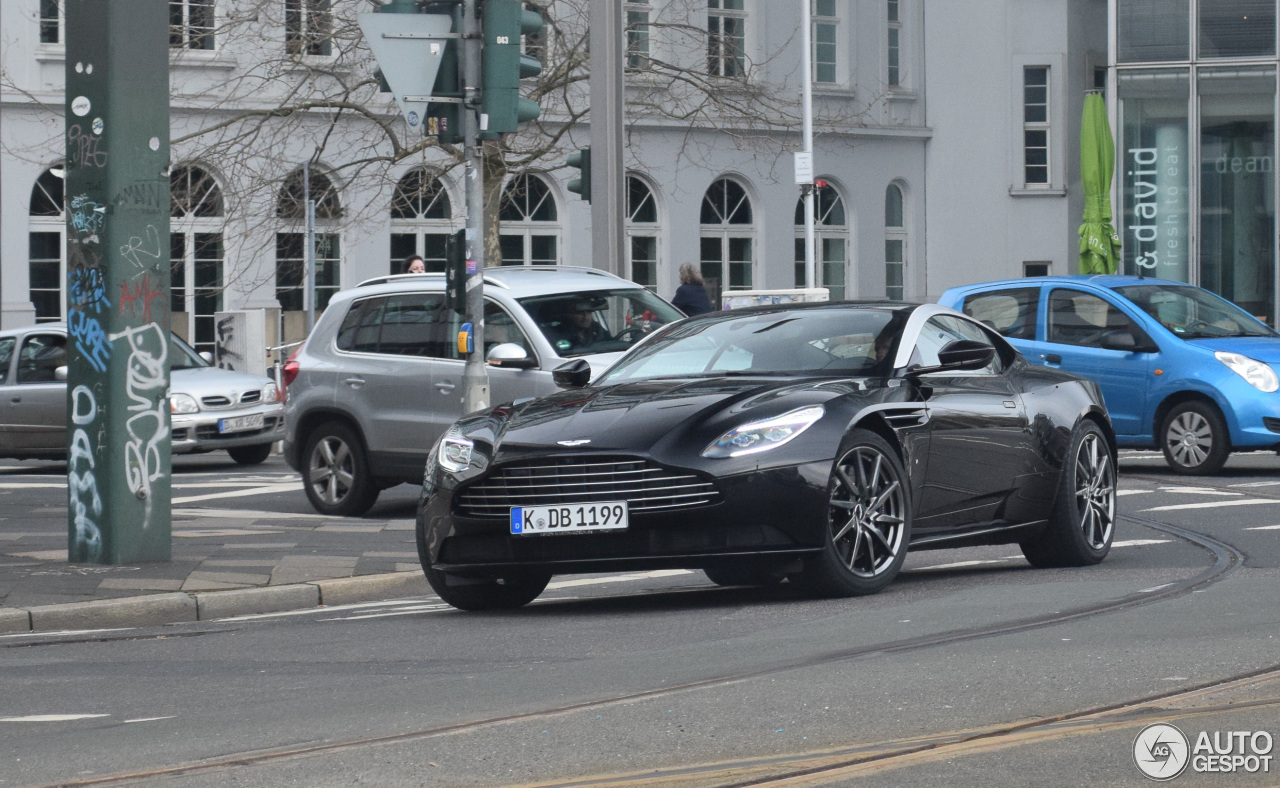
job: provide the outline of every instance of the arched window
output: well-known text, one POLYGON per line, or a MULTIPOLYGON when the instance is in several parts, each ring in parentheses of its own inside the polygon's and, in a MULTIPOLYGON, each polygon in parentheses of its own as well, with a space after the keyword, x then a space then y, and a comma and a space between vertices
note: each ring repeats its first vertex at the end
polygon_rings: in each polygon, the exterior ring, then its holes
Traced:
POLYGON ((503 265, 554 265, 558 263, 558 213, 554 197, 545 179, 535 174, 521 174, 512 178, 505 188, 499 205, 500 243, 503 265))
MULTIPOLYGON (((848 238, 848 225, 843 199, 835 187, 828 185, 815 190, 815 242, 817 267, 815 286, 828 288, 830 301, 843 300, 849 296, 846 285, 848 238)), ((795 277, 796 287, 805 287, 804 210, 803 196, 797 203, 795 214, 796 235, 795 244, 795 277)))
POLYGON ((340 198, 331 178, 313 168, 307 174, 300 168, 290 173, 282 184, 277 203, 277 214, 287 228, 276 234, 276 296, 284 311, 306 311, 306 276, 307 256, 305 219, 308 200, 314 201, 316 222, 314 255, 315 267, 315 312, 323 311, 331 296, 341 288, 341 241, 336 222, 343 214, 340 198))
POLYGON ((390 210, 391 221, 390 274, 404 273, 404 259, 414 255, 422 255, 428 272, 443 272, 445 268, 445 246, 453 227, 452 208, 448 193, 441 181, 419 167, 405 174, 395 187, 390 210))
POLYGON ((658 215, 656 201, 652 191, 645 181, 633 175, 627 175, 627 234, 629 239, 630 279, 656 292, 658 278, 658 215))
POLYGON ((197 166, 180 166, 172 169, 170 174, 171 206, 170 247, 171 275, 171 309, 174 330, 185 337, 197 350, 214 352, 216 343, 214 314, 223 309, 224 275, 224 203, 221 188, 209 172, 197 166))
POLYGON ((708 188, 701 205, 700 262, 705 285, 713 304, 719 303, 722 290, 752 289, 753 281, 753 244, 755 232, 751 202, 743 186, 734 180, 722 178, 717 180, 708 188))
POLYGON ((32 189, 29 210, 29 297, 35 309, 36 322, 55 322, 64 318, 63 305, 65 301, 64 284, 66 280, 65 258, 64 171, 60 165, 45 170, 39 177, 32 189))
POLYGON ((893 300, 903 300, 906 292, 905 283, 905 268, 907 249, 907 235, 904 218, 904 206, 903 191, 898 184, 891 184, 886 188, 885 203, 885 239, 886 297, 893 300))

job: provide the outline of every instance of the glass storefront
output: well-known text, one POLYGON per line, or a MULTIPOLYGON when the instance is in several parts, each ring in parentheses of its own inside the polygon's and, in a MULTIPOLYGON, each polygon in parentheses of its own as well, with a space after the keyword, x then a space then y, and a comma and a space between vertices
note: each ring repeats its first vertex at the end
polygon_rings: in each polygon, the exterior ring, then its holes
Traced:
POLYGON ((1276 193, 1277 0, 1112 0, 1116 18, 1117 177, 1121 208, 1117 218, 1123 244, 1123 272, 1195 283, 1229 299, 1274 326, 1277 318, 1276 193))

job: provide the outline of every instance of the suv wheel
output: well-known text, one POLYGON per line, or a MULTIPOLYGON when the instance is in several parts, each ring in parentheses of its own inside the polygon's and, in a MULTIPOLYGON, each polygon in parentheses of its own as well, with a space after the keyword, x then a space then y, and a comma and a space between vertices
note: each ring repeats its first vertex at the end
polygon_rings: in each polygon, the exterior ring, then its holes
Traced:
POLYGON ((301 471, 307 497, 318 512, 328 515, 351 516, 363 514, 374 504, 380 492, 370 475, 363 446, 354 430, 340 422, 328 422, 320 426, 310 434, 305 446, 301 471))

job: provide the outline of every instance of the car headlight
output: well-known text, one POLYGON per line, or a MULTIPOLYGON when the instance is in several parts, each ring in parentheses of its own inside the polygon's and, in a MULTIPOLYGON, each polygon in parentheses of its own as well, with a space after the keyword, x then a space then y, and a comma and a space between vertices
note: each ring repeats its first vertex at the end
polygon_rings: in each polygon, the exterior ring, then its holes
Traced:
POLYGON ((727 432, 701 452, 703 457, 714 458, 736 457, 770 450, 788 443, 825 415, 821 405, 800 408, 769 419, 742 425, 727 432))
POLYGON ((170 405, 171 413, 178 414, 186 414, 199 412, 199 407, 195 399, 189 395, 183 394, 171 394, 170 399, 170 405))
POLYGON ((437 460, 440 466, 453 473, 458 473, 465 470, 470 463, 474 443, 456 433, 448 433, 441 439, 437 453, 437 460))
POLYGON ((1239 354, 1222 351, 1216 351, 1215 357, 1247 381, 1250 385, 1263 392, 1267 393, 1276 392, 1280 387, 1280 380, 1270 366, 1266 364, 1239 354))
POLYGON ((269 383, 262 389, 262 403, 274 403, 278 401, 279 397, 277 385, 273 383, 269 383))

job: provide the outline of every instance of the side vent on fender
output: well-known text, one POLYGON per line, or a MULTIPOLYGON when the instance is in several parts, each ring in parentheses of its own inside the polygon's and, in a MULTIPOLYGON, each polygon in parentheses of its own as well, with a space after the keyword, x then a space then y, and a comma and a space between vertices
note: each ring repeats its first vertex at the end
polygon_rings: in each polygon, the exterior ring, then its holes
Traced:
POLYGON ((891 407, 880 412, 887 422, 894 430, 907 429, 921 426, 927 423, 929 418, 927 408, 922 405, 910 405, 901 407, 891 407))

